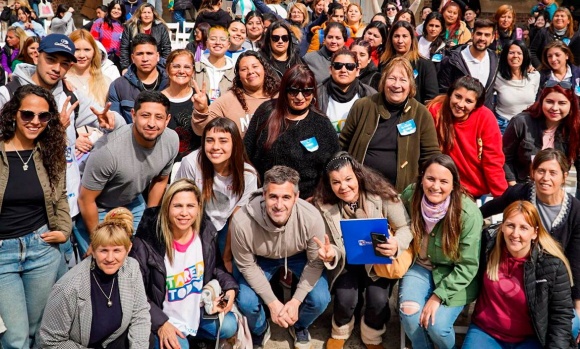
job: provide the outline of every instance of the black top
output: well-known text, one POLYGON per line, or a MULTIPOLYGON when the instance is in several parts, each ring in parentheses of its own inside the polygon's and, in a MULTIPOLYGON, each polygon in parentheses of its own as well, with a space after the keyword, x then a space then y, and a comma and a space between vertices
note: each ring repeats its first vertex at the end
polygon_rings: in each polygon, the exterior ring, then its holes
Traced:
POLYGON ((179 138, 179 151, 175 161, 181 161, 182 158, 201 146, 201 136, 196 135, 193 131, 191 124, 191 120, 193 109, 193 103, 190 95, 185 101, 181 102, 175 102, 170 99, 170 113, 171 117, 169 122, 168 127, 176 131, 179 138))
MULTIPOLYGON (((8 239, 17 238, 28 234, 38 229, 48 223, 45 206, 44 192, 39 181, 34 161, 31 157, 27 165, 28 169, 24 172, 23 163, 15 151, 6 151, 9 168, 8 181, 4 194, 0 216, 0 239, 8 239)), ((18 151, 25 163, 32 154, 32 150, 18 151)))
POLYGON ((89 348, 101 347, 102 343, 112 335, 116 330, 120 328, 122 320, 122 310, 119 290, 117 276, 117 272, 113 275, 108 275, 103 272, 96 266, 91 272, 91 294, 92 316, 90 337, 89 344, 89 348), (111 293, 111 297, 112 307, 107 306, 108 300, 103 293, 104 292, 108 297, 111 293))

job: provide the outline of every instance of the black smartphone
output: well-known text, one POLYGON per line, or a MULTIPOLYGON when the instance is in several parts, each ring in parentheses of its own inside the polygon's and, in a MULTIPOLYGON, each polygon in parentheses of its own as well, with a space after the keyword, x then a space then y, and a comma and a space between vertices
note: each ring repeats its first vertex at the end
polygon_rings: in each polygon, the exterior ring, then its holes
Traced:
POLYGON ((376 256, 388 258, 389 257, 385 256, 378 251, 377 250, 377 245, 379 244, 383 244, 387 242, 387 238, 385 234, 379 233, 371 232, 371 238, 374 252, 376 256))

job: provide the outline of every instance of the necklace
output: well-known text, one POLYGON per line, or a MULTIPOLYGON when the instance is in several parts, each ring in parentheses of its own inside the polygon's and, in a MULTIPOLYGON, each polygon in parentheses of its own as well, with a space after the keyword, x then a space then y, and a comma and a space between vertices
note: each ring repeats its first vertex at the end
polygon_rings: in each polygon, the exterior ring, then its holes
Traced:
POLYGON ((146 88, 144 83, 141 80, 141 83, 143 90, 150 91, 155 91, 159 83, 159 76, 158 76, 155 81, 155 82, 154 86, 150 89, 146 88))
POLYGON ((114 288, 115 279, 113 277, 113 280, 111 290, 108 297, 101 287, 96 278, 94 274, 94 272, 92 275, 98 287, 107 300, 107 306, 110 308, 113 304, 111 300, 112 293, 114 288))
POLYGON ((28 167, 29 167, 28 164, 30 161, 35 151, 36 150, 32 150, 32 151, 29 157, 26 162, 23 159, 16 148, 14 146, 14 150, 15 150, 23 165, 22 167, 24 171, 27 171, 28 167))

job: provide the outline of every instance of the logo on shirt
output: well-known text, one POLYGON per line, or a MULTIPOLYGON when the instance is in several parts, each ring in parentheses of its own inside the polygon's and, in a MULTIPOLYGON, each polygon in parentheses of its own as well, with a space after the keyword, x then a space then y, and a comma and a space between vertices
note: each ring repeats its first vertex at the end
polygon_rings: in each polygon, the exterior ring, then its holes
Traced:
POLYGON ((166 278, 166 283, 168 291, 168 301, 170 302, 179 301, 184 299, 191 294, 200 294, 203 286, 204 266, 204 262, 200 262, 195 265, 187 268, 178 274, 172 275, 168 275, 166 278))

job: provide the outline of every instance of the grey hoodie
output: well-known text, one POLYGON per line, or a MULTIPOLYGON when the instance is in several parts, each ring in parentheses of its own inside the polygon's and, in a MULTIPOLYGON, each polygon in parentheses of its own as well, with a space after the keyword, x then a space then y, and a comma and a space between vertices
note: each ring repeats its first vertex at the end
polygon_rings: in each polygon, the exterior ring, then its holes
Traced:
POLYGON ((307 254, 307 262, 302 273, 293 298, 303 302, 306 296, 313 288, 321 276, 324 266, 318 255, 318 245, 312 240, 315 236, 324 242, 325 226, 322 217, 316 208, 304 200, 298 199, 285 226, 281 227, 275 226, 267 215, 262 190, 260 189, 254 193, 248 204, 236 212, 232 218, 230 225, 232 232, 232 251, 237 267, 253 290, 268 304, 277 299, 272 290, 264 273, 256 261, 258 257, 273 259, 285 259, 285 266, 287 258, 303 252, 307 254))

